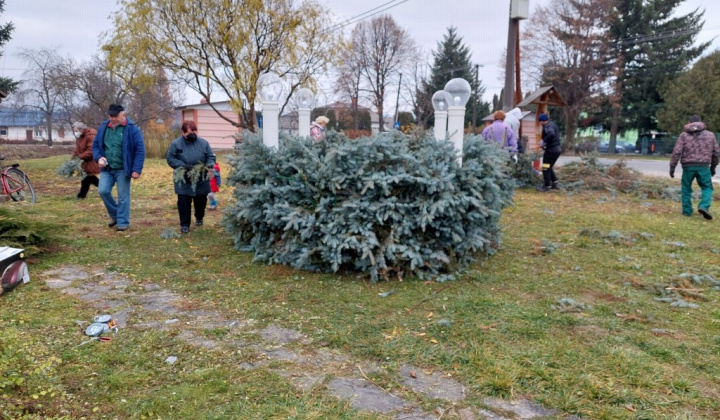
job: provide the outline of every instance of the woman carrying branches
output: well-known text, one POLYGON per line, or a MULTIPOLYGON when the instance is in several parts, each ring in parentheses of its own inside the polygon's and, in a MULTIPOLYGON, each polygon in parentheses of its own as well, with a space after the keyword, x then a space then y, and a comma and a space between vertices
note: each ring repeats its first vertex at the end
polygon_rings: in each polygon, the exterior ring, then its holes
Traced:
POLYGON ((97 132, 96 130, 88 127, 83 123, 78 121, 72 124, 73 133, 76 138, 76 147, 72 155, 82 160, 81 167, 86 175, 82 178, 80 190, 76 196, 77 199, 84 199, 89 191, 91 185, 98 187, 99 183, 98 176, 100 172, 100 168, 97 162, 93 159, 92 144, 97 132))
POLYGON ((196 226, 202 226, 206 208, 208 195, 210 191, 210 178, 213 174, 216 158, 208 142, 204 139, 197 136, 197 125, 192 121, 186 121, 181 125, 182 136, 174 140, 169 147, 166 157, 167 164, 174 169, 174 190, 178 197, 177 205, 180 221, 181 233, 188 233, 191 221, 191 209, 194 202, 196 226))

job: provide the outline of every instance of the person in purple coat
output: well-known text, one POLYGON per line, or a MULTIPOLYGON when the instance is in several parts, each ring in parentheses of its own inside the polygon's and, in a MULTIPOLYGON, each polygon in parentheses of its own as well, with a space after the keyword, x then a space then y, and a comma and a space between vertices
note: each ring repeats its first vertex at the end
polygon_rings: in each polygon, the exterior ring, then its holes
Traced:
POLYGON ((494 142, 509 152, 515 162, 517 162, 517 139, 515 134, 510 126, 504 122, 506 115, 504 111, 500 110, 493 113, 493 123, 485 128, 482 132, 482 136, 485 140, 494 142))

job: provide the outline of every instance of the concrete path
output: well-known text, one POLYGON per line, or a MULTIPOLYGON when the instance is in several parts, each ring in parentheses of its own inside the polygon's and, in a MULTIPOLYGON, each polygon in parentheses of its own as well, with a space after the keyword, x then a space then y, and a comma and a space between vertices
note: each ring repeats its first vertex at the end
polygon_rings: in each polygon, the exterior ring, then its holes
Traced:
MULTIPOLYGON (((352 409, 381 414, 396 420, 460 419, 465 420, 506 420, 556 418, 571 420, 582 420, 574 416, 563 416, 556 410, 546 408, 525 399, 506 401, 494 398, 485 398, 480 406, 472 406, 466 401, 466 386, 445 373, 434 370, 429 371, 405 364, 394 375, 394 381, 407 389, 404 397, 393 394, 372 381, 368 375, 377 372, 387 372, 375 362, 355 359, 338 351, 312 345, 313 341, 298 331, 271 324, 259 330, 253 320, 233 319, 211 309, 200 308, 185 301, 183 297, 154 283, 137 283, 120 274, 76 266, 66 266, 39 274, 47 286, 86 303, 96 309, 98 314, 111 314, 121 329, 155 329, 178 332, 178 338, 194 346, 210 349, 223 348, 241 349, 251 362, 244 362, 238 367, 246 370, 265 369, 278 373, 302 392, 309 392, 317 389, 346 402, 352 409), (230 333, 221 338, 209 339, 204 335, 203 330, 226 329, 230 332, 250 332, 257 338, 249 342, 238 340, 230 333), (424 411, 420 400, 407 397, 408 394, 441 402, 433 412, 424 411)), ((167 357, 166 363, 174 363, 182 359, 183 355, 167 357)), ((78 336, 79 341, 86 340, 86 336, 78 336)))

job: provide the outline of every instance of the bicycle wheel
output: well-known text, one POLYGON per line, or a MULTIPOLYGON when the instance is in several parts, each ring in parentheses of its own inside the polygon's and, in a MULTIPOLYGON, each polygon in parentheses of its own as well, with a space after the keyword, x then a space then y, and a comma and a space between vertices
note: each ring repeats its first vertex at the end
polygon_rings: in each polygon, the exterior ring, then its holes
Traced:
POLYGON ((9 194, 13 201, 27 201, 31 203, 36 203, 36 196, 33 188, 28 178, 23 172, 16 168, 9 168, 5 174, 5 180, 9 194))

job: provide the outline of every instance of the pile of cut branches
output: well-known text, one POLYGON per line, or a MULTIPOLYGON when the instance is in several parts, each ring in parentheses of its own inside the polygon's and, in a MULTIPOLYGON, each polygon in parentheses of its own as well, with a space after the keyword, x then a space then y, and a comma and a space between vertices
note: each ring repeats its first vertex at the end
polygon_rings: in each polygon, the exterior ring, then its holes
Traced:
POLYGON ((567 164, 558 169, 559 176, 562 181, 563 187, 568 191, 593 190, 615 190, 628 193, 636 190, 641 177, 640 173, 632 169, 628 168, 624 158, 620 158, 613 165, 609 165, 602 164, 599 160, 599 156, 595 153, 581 154, 581 161, 567 164))
POLYGON ((621 158, 611 165, 605 165, 599 161, 599 154, 594 153, 582 154, 580 162, 573 162, 560 167, 557 172, 565 190, 569 192, 578 192, 584 190, 606 190, 614 193, 618 191, 635 195, 642 199, 651 198, 676 201, 680 201, 680 185, 672 185, 669 180, 643 176, 640 172, 627 167, 625 159, 621 158))

